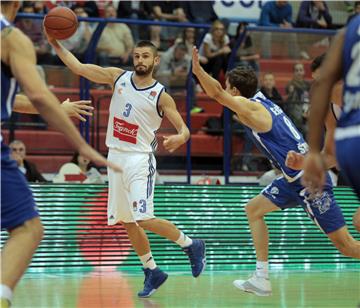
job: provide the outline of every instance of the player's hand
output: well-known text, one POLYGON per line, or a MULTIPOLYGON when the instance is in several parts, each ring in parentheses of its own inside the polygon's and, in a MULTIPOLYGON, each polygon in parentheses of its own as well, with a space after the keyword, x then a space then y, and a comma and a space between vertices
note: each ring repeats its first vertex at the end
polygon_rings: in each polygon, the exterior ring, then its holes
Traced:
POLYGON ((192 55, 192 71, 196 76, 198 72, 199 74, 199 72, 201 68, 199 61, 199 55, 198 50, 194 45, 192 55))
POLYGON ((94 107, 90 106, 91 102, 90 100, 71 101, 68 99, 62 103, 61 106, 68 116, 77 118, 78 119, 84 122, 86 121, 86 118, 82 117, 84 116, 93 116, 92 112, 94 108, 94 107))
POLYGON ((94 149, 89 145, 85 142, 79 146, 77 150, 78 150, 79 154, 87 158, 92 161, 92 162, 98 166, 106 166, 112 169, 116 172, 122 172, 122 168, 118 165, 109 161, 94 149))
POLYGON ((304 174, 302 177, 302 183, 309 191, 310 195, 314 196, 322 192, 323 187, 325 183, 326 175, 326 171, 325 164, 323 160, 323 156, 319 153, 315 152, 309 152, 306 156, 304 162, 304 174))
POLYGON ((301 154, 294 151, 289 151, 286 158, 285 165, 290 168, 294 170, 299 170, 303 169, 304 160, 305 156, 301 154))
POLYGON ((173 152, 183 144, 186 142, 186 141, 182 135, 172 135, 170 136, 163 136, 164 139, 163 144, 164 148, 170 152, 173 152))
POLYGON ((54 47, 59 47, 59 44, 56 39, 52 37, 46 32, 46 29, 43 24, 43 31, 50 45, 52 45, 54 47))

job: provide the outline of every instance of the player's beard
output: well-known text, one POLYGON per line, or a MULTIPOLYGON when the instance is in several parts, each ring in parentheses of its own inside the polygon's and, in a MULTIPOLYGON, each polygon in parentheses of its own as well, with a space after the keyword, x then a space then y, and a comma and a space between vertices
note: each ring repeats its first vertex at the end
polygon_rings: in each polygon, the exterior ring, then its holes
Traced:
POLYGON ((146 76, 152 74, 153 69, 154 67, 154 63, 150 65, 146 68, 146 66, 145 65, 141 65, 135 66, 135 71, 137 75, 142 76, 146 76), (138 69, 140 68, 138 67, 142 67, 141 66, 145 68, 138 69))

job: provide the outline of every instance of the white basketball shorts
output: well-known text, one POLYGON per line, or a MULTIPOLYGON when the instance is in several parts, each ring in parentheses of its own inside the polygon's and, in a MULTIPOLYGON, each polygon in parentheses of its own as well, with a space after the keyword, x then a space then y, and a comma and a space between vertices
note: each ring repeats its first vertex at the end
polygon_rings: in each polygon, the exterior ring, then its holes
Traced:
POLYGON ((119 174, 108 168, 109 193, 108 196, 108 225, 113 225, 119 222, 135 222, 141 220, 146 220, 154 218, 154 208, 153 201, 155 182, 156 164, 156 160, 153 153, 146 153, 126 152, 109 149, 108 160, 119 165, 124 170, 119 174))

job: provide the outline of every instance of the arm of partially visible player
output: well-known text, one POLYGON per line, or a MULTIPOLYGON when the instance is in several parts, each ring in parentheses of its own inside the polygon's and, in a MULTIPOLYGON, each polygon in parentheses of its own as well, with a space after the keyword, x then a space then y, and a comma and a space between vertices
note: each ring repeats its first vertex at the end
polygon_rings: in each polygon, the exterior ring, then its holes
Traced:
POLYGON ((335 83, 341 78, 342 68, 342 55, 344 40, 344 30, 341 30, 336 36, 333 41, 322 66, 320 76, 315 80, 311 90, 310 101, 309 132, 308 140, 309 142, 309 151, 304 163, 304 174, 302 178, 302 182, 310 191, 310 193, 316 193, 322 190, 326 178, 325 176, 326 164, 321 153, 321 142, 323 134, 323 128, 325 119, 329 109, 331 90, 335 83))
MULTIPOLYGON (((77 118, 82 121, 87 121, 83 116, 92 116, 92 110, 95 108, 90 105, 91 101, 89 100, 71 101, 68 99, 61 103, 60 107, 65 111, 68 116, 77 118)), ((21 94, 17 94, 15 97, 13 111, 20 113, 33 114, 39 114, 38 110, 34 106, 31 102, 26 95, 21 94)))
POLYGON ((54 95, 49 90, 36 69, 36 56, 34 47, 30 39, 26 36, 18 29, 14 29, 1 43, 6 47, 6 60, 10 67, 13 74, 26 95, 36 108, 49 124, 65 135, 70 144, 84 156, 96 163, 102 166, 108 166, 118 171, 122 171, 119 167, 112 163, 108 162, 105 158, 86 143, 70 119, 60 107, 60 103, 54 95))
POLYGON ((160 97, 159 104, 160 109, 169 120, 175 128, 179 134, 168 136, 164 136, 164 140, 163 144, 166 150, 170 152, 174 151, 188 140, 190 136, 189 130, 183 120, 176 107, 175 101, 173 99, 169 94, 163 92, 160 97))
POLYGON ((337 125, 337 121, 334 115, 330 109, 325 119, 325 124, 326 130, 323 148, 321 152, 325 165, 327 169, 330 169, 337 166, 336 158, 335 141, 335 130, 337 125))
POLYGON ((229 108, 236 113, 240 122, 258 132, 268 132, 272 126, 272 119, 271 115, 264 106, 256 102, 252 102, 245 97, 237 96, 235 97, 226 92, 218 81, 210 76, 200 65, 198 51, 194 46, 193 51, 192 66, 193 72, 197 77, 206 93, 209 97, 213 98, 221 104, 229 108))
POLYGON ((97 65, 91 64, 83 64, 68 50, 59 42, 55 39, 49 36, 44 29, 45 33, 50 44, 54 49, 56 53, 65 65, 75 74, 79 75, 92 81, 98 83, 105 84, 109 84, 112 86, 115 80, 118 76, 125 71, 119 68, 113 67, 104 68, 97 65))

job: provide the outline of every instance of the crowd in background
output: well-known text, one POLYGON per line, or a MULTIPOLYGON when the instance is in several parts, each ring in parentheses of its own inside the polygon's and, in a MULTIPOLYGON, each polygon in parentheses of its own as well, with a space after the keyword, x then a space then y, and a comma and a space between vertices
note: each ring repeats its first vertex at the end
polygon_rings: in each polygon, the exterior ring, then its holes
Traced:
MULTIPOLYGON (((214 11, 212 1, 23 1, 22 13, 45 14, 52 8, 59 5, 66 6, 72 9, 78 17, 128 18, 134 19, 211 24, 208 32, 191 27, 183 28, 136 25, 128 25, 124 23, 108 23, 102 33, 96 49, 96 63, 102 66, 131 66, 131 55, 135 42, 140 39, 150 39, 161 51, 161 64, 158 68, 156 78, 171 90, 184 87, 191 64, 192 47, 203 38, 199 47, 200 61, 206 71, 219 80, 227 71, 229 56, 239 37, 244 31, 248 23, 242 22, 238 24, 234 35, 229 35, 229 21, 220 20, 214 11)), ((236 53, 235 65, 251 66, 261 78, 259 86, 266 97, 282 107, 302 133, 306 134, 306 122, 309 99, 310 81, 305 79, 305 68, 300 59, 311 59, 302 47, 303 42, 299 40, 296 34, 288 34, 286 41, 289 58, 299 60, 293 67, 293 77, 288 83, 282 96, 276 85, 276 75, 272 72, 260 71, 259 58, 272 58, 271 49, 271 41, 276 39, 276 33, 263 32, 260 51, 255 49, 251 35, 248 31, 236 53)), ((335 28, 330 10, 325 1, 302 1, 297 16, 293 16, 292 4, 288 1, 267 1, 262 7, 258 25, 285 28, 294 28, 331 29, 335 28)), ((49 46, 42 30, 42 19, 18 19, 16 25, 31 38, 35 45, 39 64, 61 65, 61 63, 49 46)), ((80 22, 77 32, 69 39, 62 41, 63 45, 72 52, 81 60, 97 25, 90 22, 80 22)), ((355 1, 347 22, 360 13, 360 1, 355 1)), ((22 163, 18 157, 20 167, 31 171, 31 165, 24 160, 22 163)), ((192 112, 202 112, 203 110, 196 106, 196 101, 194 96, 192 112)), ((244 153, 251 152, 252 145, 245 142, 244 153)), ((248 169, 249 162, 245 159, 242 164, 242 169, 248 169)), ((194 83, 194 92, 202 90, 194 83)), ((25 149, 25 145, 20 142, 17 146, 25 149)), ((34 180, 42 180, 37 175, 34 180)))

